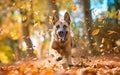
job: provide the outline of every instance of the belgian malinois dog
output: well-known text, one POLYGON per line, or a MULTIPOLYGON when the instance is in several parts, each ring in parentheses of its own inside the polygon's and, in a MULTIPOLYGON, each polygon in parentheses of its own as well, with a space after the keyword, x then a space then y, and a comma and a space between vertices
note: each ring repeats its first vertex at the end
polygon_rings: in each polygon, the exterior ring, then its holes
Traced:
MULTIPOLYGON (((72 41, 71 32, 70 28, 70 24, 71 20, 70 21, 70 16, 67 11, 64 15, 64 19, 62 20, 60 20, 58 15, 56 14, 58 13, 54 13, 53 18, 53 26, 54 24, 53 28, 52 37, 51 39, 50 50, 55 50, 62 56, 61 58, 61 60, 63 56, 64 57, 66 58, 67 62, 65 64, 66 68, 68 65, 70 67, 72 65, 71 62, 71 55, 72 41)), ((60 57, 58 58, 59 60, 60 58, 60 57)))

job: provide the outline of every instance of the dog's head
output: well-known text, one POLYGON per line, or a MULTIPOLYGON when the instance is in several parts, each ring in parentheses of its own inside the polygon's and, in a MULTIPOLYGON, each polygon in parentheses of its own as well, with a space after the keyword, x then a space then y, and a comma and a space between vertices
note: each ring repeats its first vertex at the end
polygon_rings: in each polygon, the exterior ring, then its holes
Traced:
POLYGON ((57 41, 61 42, 59 43, 64 43, 70 35, 70 22, 71 22, 69 14, 66 12, 64 15, 64 20, 63 21, 59 20, 59 15, 58 17, 57 13, 54 13, 53 17, 53 21, 55 33, 55 37, 57 38, 57 41))

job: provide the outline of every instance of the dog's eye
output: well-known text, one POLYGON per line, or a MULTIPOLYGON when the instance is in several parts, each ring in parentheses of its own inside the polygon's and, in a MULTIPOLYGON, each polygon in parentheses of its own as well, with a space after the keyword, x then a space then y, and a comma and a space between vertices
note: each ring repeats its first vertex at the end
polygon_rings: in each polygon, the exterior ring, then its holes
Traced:
POLYGON ((60 26, 58 25, 56 26, 57 30, 60 26))
POLYGON ((64 29, 68 27, 66 26, 65 24, 63 27, 64 29))

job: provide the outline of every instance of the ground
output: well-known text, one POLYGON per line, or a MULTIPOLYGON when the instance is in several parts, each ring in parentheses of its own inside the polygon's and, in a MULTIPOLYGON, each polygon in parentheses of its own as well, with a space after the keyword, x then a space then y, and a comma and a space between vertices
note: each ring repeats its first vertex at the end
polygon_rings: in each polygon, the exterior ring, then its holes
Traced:
POLYGON ((63 68, 62 63, 64 61, 57 61, 51 58, 41 59, 37 59, 35 58, 31 60, 27 61, 18 61, 14 63, 10 64, 0 64, 0 75, 120 75, 120 60, 119 55, 115 55, 109 54, 110 55, 102 56, 84 56, 76 57, 72 57, 72 59, 74 66, 70 68, 63 68))

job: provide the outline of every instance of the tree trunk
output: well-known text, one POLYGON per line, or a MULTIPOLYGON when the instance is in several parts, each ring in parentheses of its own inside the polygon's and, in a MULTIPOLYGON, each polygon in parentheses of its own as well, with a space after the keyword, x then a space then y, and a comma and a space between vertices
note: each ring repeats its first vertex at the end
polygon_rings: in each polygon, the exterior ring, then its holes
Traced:
POLYGON ((91 35, 92 31, 92 18, 90 8, 90 0, 83 0, 83 4, 84 12, 85 17, 84 15, 85 23, 84 22, 86 34, 87 35, 89 43, 89 49, 92 50, 93 50, 93 45, 92 45, 94 41, 93 40, 93 36, 91 35))
POLYGON ((58 14, 58 8, 56 4, 56 0, 50 0, 48 1, 49 3, 48 4, 50 5, 49 12, 51 13, 48 13, 52 15, 54 13, 52 13, 54 9, 58 14))
POLYGON ((30 38, 29 27, 32 23, 31 24, 32 20, 32 16, 34 15, 28 13, 31 13, 26 10, 28 9, 21 9, 22 18, 22 22, 23 26, 22 24, 23 29, 23 33, 24 39, 26 43, 27 47, 27 54, 28 52, 27 56, 30 57, 36 57, 36 56, 33 52, 32 42, 30 38))
POLYGON ((14 48, 15 56, 15 60, 18 61, 22 59, 22 52, 20 48, 19 47, 19 40, 12 41, 14 42, 14 48))
POLYGON ((52 24, 48 23, 49 21, 49 16, 53 16, 53 13, 56 12, 57 12, 58 15, 58 8, 56 4, 56 0, 48 0, 48 4, 49 10, 48 8, 49 12, 47 16, 46 15, 47 21, 46 25, 47 24, 48 25, 48 29, 51 29, 53 27, 52 24))
MULTIPOLYGON (((46 23, 48 27, 48 29, 52 29, 53 25, 50 23, 49 22, 49 16, 53 16, 53 14, 55 11, 58 15, 59 10, 58 12, 58 8, 56 4, 56 0, 48 0, 48 4, 49 10, 48 8, 49 12, 47 16, 46 14, 46 21, 47 19, 46 23)), ((50 38, 51 40, 51 32, 49 32, 50 38)), ((49 50, 48 53, 49 55, 49 50)))

